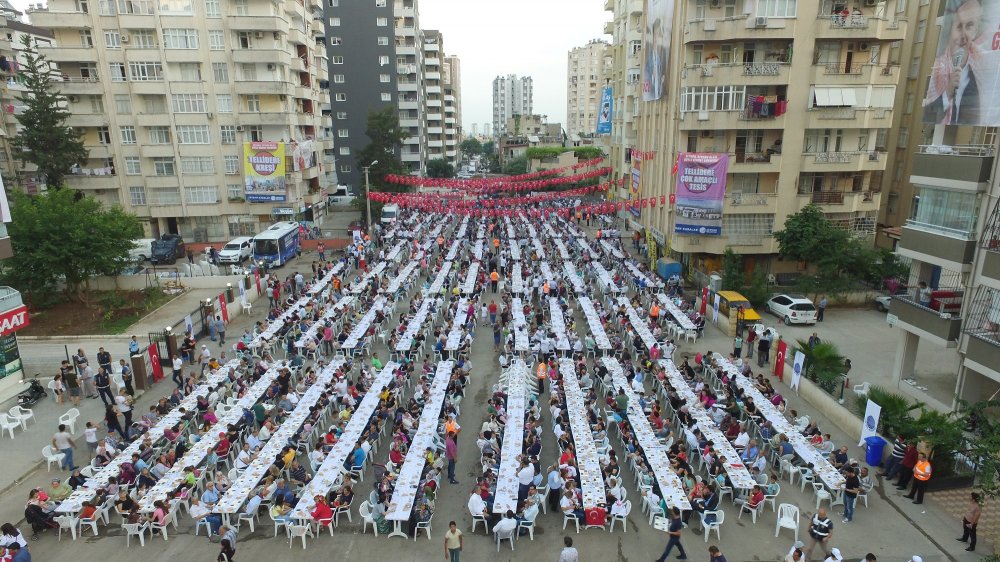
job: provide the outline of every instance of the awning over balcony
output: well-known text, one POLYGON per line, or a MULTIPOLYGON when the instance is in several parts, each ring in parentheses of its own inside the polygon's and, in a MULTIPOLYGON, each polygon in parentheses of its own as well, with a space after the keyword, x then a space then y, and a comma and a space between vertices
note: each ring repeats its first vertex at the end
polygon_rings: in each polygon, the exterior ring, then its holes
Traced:
POLYGON ((853 107, 857 105, 857 100, 854 88, 826 87, 817 86, 815 90, 816 107, 853 107))

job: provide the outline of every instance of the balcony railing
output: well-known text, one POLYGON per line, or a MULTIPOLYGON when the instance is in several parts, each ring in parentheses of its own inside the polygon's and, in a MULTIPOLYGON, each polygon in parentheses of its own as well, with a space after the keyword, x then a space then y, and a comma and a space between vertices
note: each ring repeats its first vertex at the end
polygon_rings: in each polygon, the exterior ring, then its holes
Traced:
POLYGON ((811 193, 811 202, 818 204, 843 204, 844 200, 844 192, 836 191, 815 191, 811 193))
POLYGON ((22 305, 23 303, 20 292, 8 286, 0 286, 0 311, 7 311, 22 305))
POLYGON ((919 145, 916 153, 923 154, 950 155, 963 156, 970 156, 985 157, 994 156, 996 149, 994 145, 919 145))
POLYGON ((865 64, 856 63, 848 65, 846 62, 842 63, 832 62, 834 63, 827 63, 824 65, 824 73, 828 75, 861 75, 865 64))
POLYGON ((833 15, 821 15, 816 19, 823 20, 829 20, 831 29, 867 29, 870 18, 860 14, 849 14, 845 15, 839 14, 833 15))

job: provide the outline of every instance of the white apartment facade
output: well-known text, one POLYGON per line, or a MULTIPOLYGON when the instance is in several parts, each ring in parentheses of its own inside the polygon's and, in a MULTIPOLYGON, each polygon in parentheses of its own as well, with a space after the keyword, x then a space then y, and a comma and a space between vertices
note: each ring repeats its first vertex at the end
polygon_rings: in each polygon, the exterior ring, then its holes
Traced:
POLYGON ((531 76, 524 76, 518 77, 515 73, 504 76, 497 76, 493 82, 493 111, 492 134, 497 137, 502 136, 505 132, 506 123, 513 115, 533 115, 533 82, 531 76))
POLYGON ((612 128, 609 145, 609 156, 614 178, 629 176, 630 154, 628 149, 637 143, 637 118, 641 101, 640 87, 641 65, 642 29, 644 9, 644 0, 605 0, 605 10, 612 13, 612 20, 606 23, 604 33, 612 36, 612 41, 605 51, 611 56, 611 63, 602 80, 612 88, 613 109, 612 114, 612 128))
POLYGON ((566 131, 568 135, 591 136, 596 132, 600 101, 604 85, 610 81, 613 59, 610 46, 606 41, 595 39, 582 46, 570 50, 567 55, 567 118, 566 131))

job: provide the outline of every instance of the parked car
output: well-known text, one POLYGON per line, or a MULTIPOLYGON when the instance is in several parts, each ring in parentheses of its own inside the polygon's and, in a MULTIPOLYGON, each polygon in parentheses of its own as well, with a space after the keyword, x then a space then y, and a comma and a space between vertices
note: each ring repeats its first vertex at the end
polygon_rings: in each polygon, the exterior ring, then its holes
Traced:
POLYGON ((152 243, 152 254, 149 258, 153 264, 157 264, 168 263, 172 264, 185 255, 185 245, 181 236, 176 234, 163 234, 159 240, 152 243))
POLYGON ((815 306, 811 300, 801 295, 793 295, 779 294, 768 300, 765 306, 766 311, 775 315, 782 319, 785 324, 792 324, 796 323, 805 324, 815 324, 817 320, 817 311, 815 306))
POLYGON ((252 251, 253 237, 237 237, 226 244, 219 253, 219 263, 241 263, 250 257, 252 251))
POLYGON ((132 250, 130 250, 130 257, 135 260, 142 262, 146 261, 152 254, 151 249, 153 243, 156 242, 156 239, 146 238, 134 240, 133 243, 134 245, 132 250))

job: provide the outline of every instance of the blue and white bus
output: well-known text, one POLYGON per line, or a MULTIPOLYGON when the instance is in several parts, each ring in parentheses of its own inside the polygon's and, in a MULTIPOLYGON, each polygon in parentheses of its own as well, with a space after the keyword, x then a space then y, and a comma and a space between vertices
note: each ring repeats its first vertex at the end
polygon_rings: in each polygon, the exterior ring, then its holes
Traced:
POLYGON ((288 221, 276 223, 254 237, 253 258, 255 263, 263 262, 268 267, 280 267, 296 255, 299 249, 300 237, 299 223, 288 221))

